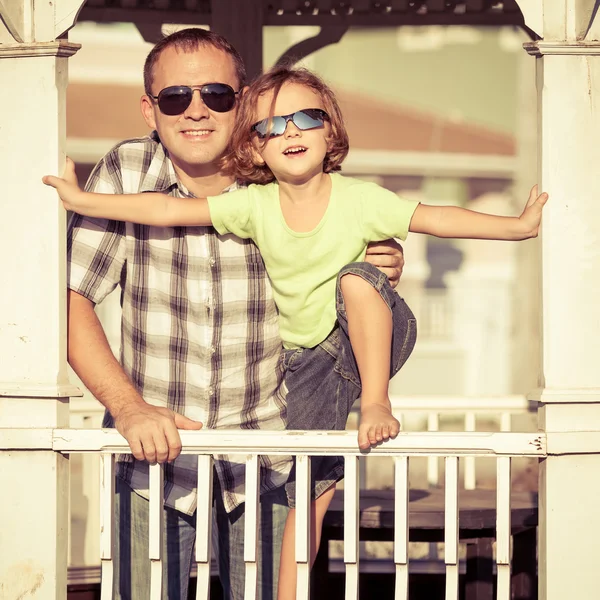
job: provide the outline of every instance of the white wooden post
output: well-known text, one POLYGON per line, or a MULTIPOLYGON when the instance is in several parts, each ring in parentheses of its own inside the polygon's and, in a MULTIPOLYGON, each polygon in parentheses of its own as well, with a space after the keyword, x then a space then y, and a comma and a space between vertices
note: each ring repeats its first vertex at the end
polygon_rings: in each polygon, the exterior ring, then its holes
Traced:
MULTIPOLYGON (((600 319, 598 315, 600 256, 599 234, 600 212, 598 179, 600 124, 600 45, 599 40, 600 18, 594 13, 595 0, 520 0, 526 18, 543 40, 526 44, 527 51, 537 57, 538 123, 540 160, 539 185, 551 195, 544 217, 542 244, 543 328, 543 387, 540 392, 540 424, 550 438, 553 432, 600 432, 600 371, 597 364, 600 351, 600 319)), ((539 588, 541 600, 572 598, 591 600, 598 597, 598 538, 600 534, 600 514, 597 501, 600 454, 568 454, 568 448, 560 455, 550 456, 540 464, 539 588)))
MULTIPOLYGON (((67 82, 67 59, 80 47, 57 38, 72 26, 82 1, 32 2, 28 0, 0 0, 0 157, 0 270, 3 280, 0 298, 0 421, 1 428, 30 428, 67 427, 69 422, 69 397, 79 393, 68 381, 66 362, 66 315, 65 214, 52 191, 41 184, 43 174, 60 172, 64 159, 65 131, 65 94, 67 82)), ((0 451, 0 488, 2 492, 2 509, 0 513, 0 593, 1 598, 65 599, 67 582, 68 510, 68 458, 49 450, 0 451)))

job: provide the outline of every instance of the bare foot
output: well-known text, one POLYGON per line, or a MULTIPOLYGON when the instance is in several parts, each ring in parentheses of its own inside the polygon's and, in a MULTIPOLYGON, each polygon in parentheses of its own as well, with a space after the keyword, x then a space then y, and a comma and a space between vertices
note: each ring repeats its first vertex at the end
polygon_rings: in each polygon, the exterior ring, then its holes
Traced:
POLYGON ((399 421, 392 415, 390 403, 374 402, 366 403, 361 398, 361 420, 358 432, 358 444, 360 449, 366 449, 381 442, 397 436, 401 429, 399 421))

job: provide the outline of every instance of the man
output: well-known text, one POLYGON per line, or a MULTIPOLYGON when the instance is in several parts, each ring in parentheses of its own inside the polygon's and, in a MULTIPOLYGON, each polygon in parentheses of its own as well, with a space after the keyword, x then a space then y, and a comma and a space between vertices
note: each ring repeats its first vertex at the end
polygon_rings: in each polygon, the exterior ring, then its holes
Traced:
MULTIPOLYGON (((148 463, 165 463, 164 586, 168 599, 186 599, 195 535, 196 477, 194 457, 182 455, 178 429, 222 428, 285 429, 285 402, 278 365, 280 346, 276 311, 260 254, 252 243, 216 234, 212 228, 157 228, 74 216, 69 229, 69 361, 82 380, 107 409, 105 426, 114 426, 128 440, 133 456, 120 458, 117 475, 116 512, 115 598, 140 600, 149 596, 148 523, 148 463), (93 307, 117 286, 121 284, 123 313, 120 363, 113 357, 93 307)), ((149 53, 144 70, 145 92, 140 104, 144 119, 153 132, 150 137, 122 142, 103 158, 92 173, 87 189, 108 193, 160 191, 183 197, 216 195, 238 184, 218 166, 234 128, 236 97, 245 84, 245 69, 239 54, 221 36, 198 29, 186 29, 164 39, 149 53)), ((215 464, 215 513, 218 535, 220 576, 226 598, 242 599, 244 586, 243 539, 243 464, 222 456, 215 464)), ((264 458, 261 467, 261 539, 258 598, 275 598, 279 549, 287 508, 282 488, 290 469, 288 458, 264 458)), ((403 264, 402 253, 385 244, 373 248, 370 260, 377 266, 390 268, 391 279, 398 280, 403 264)))

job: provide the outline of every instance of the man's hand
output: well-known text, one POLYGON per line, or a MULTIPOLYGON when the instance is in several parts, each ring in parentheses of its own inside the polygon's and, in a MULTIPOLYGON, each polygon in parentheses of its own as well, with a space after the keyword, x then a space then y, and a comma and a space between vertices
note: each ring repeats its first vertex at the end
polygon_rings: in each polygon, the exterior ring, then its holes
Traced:
POLYGON ((404 266, 404 256, 402 247, 394 238, 389 240, 378 242, 373 242, 368 245, 366 253, 365 260, 380 270, 388 277, 391 287, 394 288, 398 285, 404 266))
POLYGON ((81 212, 85 207, 87 194, 80 189, 75 170, 74 162, 67 156, 64 172, 62 178, 54 176, 45 176, 42 180, 44 184, 56 189, 59 195, 65 209, 76 212, 81 212))
POLYGON ((178 429, 189 430, 198 430, 202 428, 202 423, 192 420, 169 409, 138 402, 122 407, 115 419, 115 427, 128 441, 134 457, 139 460, 145 460, 152 464, 157 463, 171 462, 180 454, 182 445, 178 429))
POLYGON ((543 208, 548 199, 548 193, 543 193, 538 196, 538 186, 534 185, 531 190, 525 209, 519 218, 519 224, 522 229, 523 239, 525 239, 537 237, 541 220, 543 208))
POLYGON ((378 403, 374 403, 369 406, 361 408, 361 413, 360 424, 358 432, 358 444, 360 449, 365 449, 389 439, 397 437, 400 431, 400 423, 392 414, 390 407, 378 403))

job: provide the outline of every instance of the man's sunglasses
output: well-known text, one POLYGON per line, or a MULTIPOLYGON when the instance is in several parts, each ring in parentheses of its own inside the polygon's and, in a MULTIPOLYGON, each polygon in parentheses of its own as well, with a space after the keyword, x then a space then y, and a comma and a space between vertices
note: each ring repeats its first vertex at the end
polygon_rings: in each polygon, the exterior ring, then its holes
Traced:
POLYGON ((323 126, 325 121, 330 121, 328 114, 323 109, 310 108, 312 109, 304 109, 290 114, 264 119, 254 124, 250 130, 255 131, 260 139, 270 138, 283 135, 287 127, 288 122, 292 121, 297 128, 303 131, 318 128, 323 126))
POLYGON ((223 113, 228 112, 233 109, 236 99, 236 95, 240 92, 235 92, 229 85, 221 83, 211 83, 200 86, 172 86, 162 89, 157 96, 151 96, 158 104, 160 111, 164 114, 170 116, 180 115, 189 107, 192 102, 194 91, 199 90, 202 101, 209 109, 216 112, 223 113))

